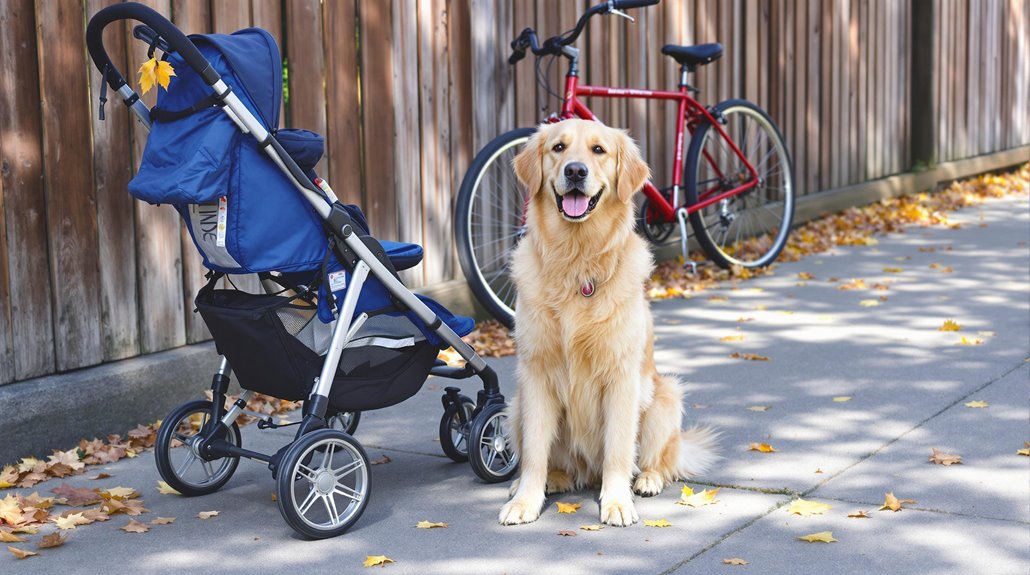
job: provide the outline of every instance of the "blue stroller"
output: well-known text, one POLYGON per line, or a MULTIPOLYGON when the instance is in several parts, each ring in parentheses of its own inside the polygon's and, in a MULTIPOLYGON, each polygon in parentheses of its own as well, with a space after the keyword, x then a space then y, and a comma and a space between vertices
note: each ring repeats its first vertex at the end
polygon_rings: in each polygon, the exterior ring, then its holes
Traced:
MULTIPOLYGON (((407 290, 396 273, 422 261, 420 245, 375 240, 359 208, 341 203, 327 183, 317 178, 312 168, 323 155, 324 139, 307 130, 276 130, 282 94, 282 63, 275 42, 266 31, 253 28, 226 35, 185 35, 160 14, 141 4, 125 3, 102 9, 88 22, 87 48, 104 81, 100 91, 101 119, 109 85, 150 131, 138 174, 128 186, 133 196, 153 204, 170 204, 180 213, 210 273, 195 301, 223 359, 211 383, 212 400, 191 401, 171 411, 160 428, 155 449, 158 472, 169 485, 188 497, 215 492, 231 478, 241 457, 267 463, 275 480, 278 507, 287 523, 304 537, 325 538, 342 534, 360 518, 371 494, 369 458, 353 435, 362 411, 392 406, 416 394, 429 375, 462 380, 476 375, 484 384, 475 401, 447 386, 439 437, 445 454, 457 461, 469 461, 476 475, 486 482, 503 482, 513 475, 519 462, 510 438, 496 374, 460 337, 472 331, 473 320, 451 314, 442 305, 407 290), (159 90, 157 105, 148 110, 109 59, 101 37, 107 24, 131 19, 143 22, 132 31, 176 71, 166 92, 159 90), (243 448, 237 420, 255 392, 303 402, 303 417, 292 442, 270 455, 243 448), (265 293, 255 294, 216 286, 225 274, 259 273, 265 293), (451 345, 467 362, 463 368, 449 367, 437 359, 438 351, 451 345), (244 392, 231 406, 225 404, 232 373, 244 392)), ((270 418, 262 418, 258 428, 282 427, 270 418)))

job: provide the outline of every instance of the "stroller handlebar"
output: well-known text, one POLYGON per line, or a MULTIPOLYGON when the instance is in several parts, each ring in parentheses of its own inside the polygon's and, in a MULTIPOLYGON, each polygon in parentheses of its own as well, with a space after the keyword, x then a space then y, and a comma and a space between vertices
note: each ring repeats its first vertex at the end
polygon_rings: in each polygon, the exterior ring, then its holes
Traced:
POLYGON ((118 69, 112 64, 103 44, 103 30, 109 24, 117 21, 132 19, 142 22, 156 32, 158 36, 166 41, 169 47, 183 57, 190 67, 200 75, 208 85, 213 85, 220 80, 220 75, 214 70, 196 47, 183 33, 161 14, 142 4, 130 2, 111 5, 99 11, 89 21, 86 33, 86 41, 89 53, 94 63, 112 89, 117 90, 127 83, 118 69))

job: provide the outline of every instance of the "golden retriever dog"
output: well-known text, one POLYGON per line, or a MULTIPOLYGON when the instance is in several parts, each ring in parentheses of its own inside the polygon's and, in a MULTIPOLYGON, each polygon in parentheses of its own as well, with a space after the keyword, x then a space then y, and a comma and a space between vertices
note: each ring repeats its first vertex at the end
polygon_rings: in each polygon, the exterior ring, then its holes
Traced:
POLYGON ((647 244, 634 231, 634 207, 631 199, 650 175, 635 144, 626 133, 592 121, 570 120, 541 126, 514 161, 514 171, 530 193, 526 235, 513 254, 512 271, 519 294, 514 336, 518 350, 517 391, 508 412, 521 461, 521 476, 512 486, 513 496, 498 514, 501 524, 524 524, 538 519, 547 494, 600 485, 600 519, 609 525, 628 526, 638 521, 632 494, 658 495, 668 483, 704 471, 715 459, 715 433, 704 427, 681 431, 683 388, 675 378, 658 374, 653 358, 653 325, 643 286, 654 265, 647 244))

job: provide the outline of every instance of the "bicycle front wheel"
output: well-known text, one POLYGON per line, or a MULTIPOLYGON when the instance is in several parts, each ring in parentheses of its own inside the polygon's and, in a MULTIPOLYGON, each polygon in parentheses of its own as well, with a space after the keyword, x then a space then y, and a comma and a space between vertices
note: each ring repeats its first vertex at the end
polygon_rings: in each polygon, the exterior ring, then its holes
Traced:
POLYGON ((456 240, 461 268, 476 298, 494 318, 509 327, 513 327, 516 296, 516 290, 509 271, 510 256, 525 232, 525 208, 529 195, 517 178, 512 167, 512 160, 521 151, 536 128, 521 128, 504 133, 494 139, 477 154, 462 182, 456 202, 456 240))
MULTIPOLYGON (((759 182, 750 189, 713 203, 690 214, 690 221, 698 241, 706 253, 718 265, 726 269, 737 265, 749 268, 763 267, 772 263, 782 250, 788 237, 795 206, 795 184, 789 154, 779 130, 765 111, 747 100, 729 100, 717 104, 710 112, 757 173, 759 182)), ((707 121, 697 128, 692 137, 686 160, 685 179, 687 206, 693 206, 752 181, 752 174, 724 136, 707 121)))

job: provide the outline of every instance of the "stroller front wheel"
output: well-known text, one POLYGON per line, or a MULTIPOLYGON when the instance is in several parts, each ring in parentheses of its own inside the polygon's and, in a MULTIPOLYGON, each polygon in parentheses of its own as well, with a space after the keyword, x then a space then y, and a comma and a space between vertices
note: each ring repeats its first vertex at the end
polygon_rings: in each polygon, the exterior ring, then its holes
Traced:
POLYGON ((489 483, 497 483, 509 480, 517 471, 519 459, 518 454, 515 450, 514 442, 504 404, 490 404, 485 407, 473 421, 469 433, 469 461, 475 474, 483 481, 489 483))
MULTIPOLYGON (((195 400, 179 406, 165 418, 158 432, 155 447, 155 458, 159 474, 170 486, 184 495, 191 496, 203 495, 215 492, 231 478, 239 463, 239 456, 229 456, 209 461, 203 458, 199 451, 199 445, 207 431, 219 422, 211 422, 211 401, 195 400)), ((238 426, 234 421, 227 430, 223 428, 221 438, 237 447, 241 446, 241 434, 238 426)))
POLYGON ((370 478, 368 458, 363 448, 355 439, 339 430, 321 429, 304 435, 289 448, 281 461, 276 481, 278 507, 286 522, 300 534, 315 539, 329 538, 342 534, 358 520, 366 507, 370 496, 370 478))

